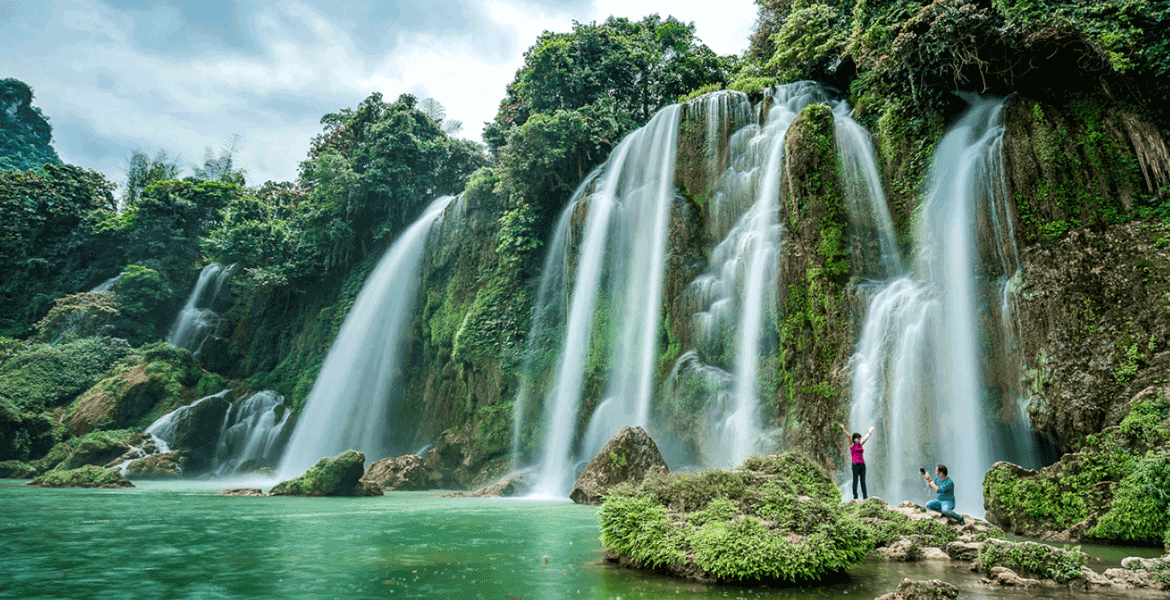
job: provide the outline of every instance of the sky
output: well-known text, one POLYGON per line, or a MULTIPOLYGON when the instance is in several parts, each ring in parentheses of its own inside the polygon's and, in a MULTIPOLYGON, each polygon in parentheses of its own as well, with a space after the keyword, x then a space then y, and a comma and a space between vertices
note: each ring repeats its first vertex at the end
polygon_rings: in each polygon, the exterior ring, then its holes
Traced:
POLYGON ((310 0, 277 3, 228 0, 177 2, 150 0, 0 0, 0 78, 13 77, 33 86, 34 103, 52 122, 54 147, 64 162, 100 171, 113 181, 124 183, 127 158, 134 149, 153 155, 159 150, 178 156, 186 174, 203 161, 207 147, 217 153, 238 134, 236 165, 246 168, 248 184, 293 180, 324 114, 354 106, 375 91, 391 101, 403 92, 436 99, 446 107, 448 117, 464 123, 459 136, 479 141, 483 123, 491 120, 528 47, 542 31, 569 32, 575 22, 602 21, 611 15, 637 19, 655 13, 695 23, 697 36, 718 54, 740 54, 747 46, 756 8, 752 0, 722 0, 716 3, 651 0, 417 0, 413 2, 310 0))

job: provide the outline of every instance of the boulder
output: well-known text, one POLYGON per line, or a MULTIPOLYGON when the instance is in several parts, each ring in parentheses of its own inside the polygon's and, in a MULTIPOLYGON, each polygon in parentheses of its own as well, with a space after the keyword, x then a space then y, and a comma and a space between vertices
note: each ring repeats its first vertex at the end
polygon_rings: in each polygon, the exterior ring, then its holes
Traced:
POLYGON ((101 435, 95 434, 82 439, 72 450, 68 457, 57 466, 55 470, 67 470, 76 469, 86 465, 103 466, 123 455, 132 448, 125 440, 113 435, 101 435))
POLYGON ((1023 585, 997 580, 996 569, 1004 568, 1012 572, 1013 577, 1017 572, 1022 576, 1031 576, 1064 584, 1083 578, 1082 568, 1087 560, 1087 555, 1077 550, 1065 550, 1034 542, 1014 542, 997 539, 988 539, 980 546, 977 568, 982 572, 991 574, 993 580, 1006 585, 1023 585))
POLYGON ((46 472, 56 467, 70 456, 73 450, 71 446, 62 442, 54 445, 45 456, 33 462, 32 465, 38 474, 46 472))
POLYGON ((886 546, 876 549, 877 554, 888 560, 903 562, 910 562, 920 560, 923 556, 922 548, 917 545, 909 537, 903 537, 886 546))
POLYGON ((940 600, 958 597, 959 591, 956 586, 939 580, 913 581, 905 578, 898 586, 895 592, 882 596, 877 600, 940 600))
POLYGON ((522 496, 530 493, 532 488, 531 471, 520 471, 509 474, 492 484, 478 489, 472 492, 458 492, 451 494, 445 494, 446 497, 507 497, 522 496))
POLYGON ((360 481, 364 473, 365 455, 359 452, 349 450, 335 457, 322 459, 302 476, 277 484, 268 492, 273 496, 380 496, 385 493, 377 484, 360 481))
POLYGON ((1020 576, 1011 569, 1004 567, 993 567, 990 571, 990 582, 998 585, 1029 588, 1041 585, 1040 581, 1036 579, 1026 578, 1020 576))
POLYGON ((131 479, 180 479, 183 474, 183 467, 186 462, 186 454, 181 452, 165 452, 167 453, 152 454, 130 462, 126 467, 126 476, 131 479))
POLYGON ((22 461, 12 460, 9 460, 0 462, 0 479, 33 479, 39 472, 31 465, 22 461))
POLYGON ((447 430, 442 433, 432 447, 423 455, 423 462, 428 471, 438 477, 438 482, 433 489, 466 489, 471 476, 466 464, 467 458, 468 444, 455 430, 447 430))
POLYGON ((947 544, 944 550, 949 557, 954 560, 973 561, 978 558, 981 543, 964 541, 957 541, 947 544))
POLYGON ((422 458, 414 455, 406 455, 401 457, 386 458, 373 463, 365 472, 361 479, 363 482, 376 484, 384 490, 425 490, 438 488, 442 480, 441 475, 427 468, 422 458))
POLYGON ((54 470, 42 475, 27 483, 26 485, 41 487, 53 487, 60 488, 69 487, 92 488, 107 488, 134 487, 132 483, 118 472, 93 465, 86 465, 79 468, 66 470, 54 470))
POLYGON ((212 465, 222 426, 231 404, 226 397, 226 392, 203 398, 193 403, 173 411, 165 432, 155 434, 165 440, 171 450, 189 452, 186 468, 189 473, 197 473, 207 470, 212 465))
POLYGON ((109 429, 130 426, 147 413, 161 400, 167 396, 167 377, 161 373, 148 373, 146 366, 140 364, 110 380, 103 381, 89 390, 72 405, 67 415, 66 425, 74 435, 83 436, 101 428, 109 429))
POLYGON ((623 427, 605 446, 597 456, 592 459, 578 478, 570 495, 570 499, 579 504, 601 504, 604 495, 612 488, 623 483, 637 484, 642 482, 648 474, 657 473, 666 474, 669 470, 655 443, 641 427, 623 427))
POLYGON ((261 497, 266 495, 261 489, 257 488, 235 488, 231 489, 225 489, 218 495, 223 496, 261 497))
POLYGON ((695 473, 651 474, 639 484, 620 486, 609 491, 600 510, 601 540, 607 551, 606 559, 617 564, 705 582, 760 585, 822 582, 840 577, 846 569, 865 560, 873 545, 865 527, 844 509, 839 492, 828 473, 809 458, 795 453, 777 456, 749 458, 737 471, 711 470, 695 473))

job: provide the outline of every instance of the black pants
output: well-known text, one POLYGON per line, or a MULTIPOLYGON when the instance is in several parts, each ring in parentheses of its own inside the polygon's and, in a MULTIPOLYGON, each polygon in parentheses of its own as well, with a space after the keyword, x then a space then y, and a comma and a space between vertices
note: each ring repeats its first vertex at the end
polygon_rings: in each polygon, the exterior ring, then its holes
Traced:
POLYGON ((866 471, 866 467, 865 463, 852 463, 852 468, 853 480, 852 487, 854 500, 858 498, 857 492, 858 482, 860 480, 863 499, 867 498, 866 479, 865 480, 866 471))

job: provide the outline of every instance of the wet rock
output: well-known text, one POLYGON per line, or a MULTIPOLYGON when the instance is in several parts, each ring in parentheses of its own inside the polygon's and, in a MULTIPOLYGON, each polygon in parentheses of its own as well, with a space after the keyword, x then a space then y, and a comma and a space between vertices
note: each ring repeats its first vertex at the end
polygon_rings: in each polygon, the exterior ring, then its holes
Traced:
POLYGON ((64 442, 55 444, 45 456, 31 463, 38 474, 46 472, 54 468, 67 459, 74 449, 64 442))
POLYGON ((669 470, 655 443, 641 427, 623 427, 605 446, 597 456, 593 458, 575 482, 570 498, 575 502, 581 504, 600 504, 606 492, 622 483, 639 483, 650 473, 665 473, 669 470))
POLYGON ((138 365, 110 380, 103 381, 89 390, 70 408, 66 425, 74 435, 82 436, 101 428, 110 429, 129 426, 148 412, 161 400, 167 396, 168 378, 161 373, 148 373, 145 365, 138 365))
POLYGON ((167 453, 152 454, 129 463, 126 468, 128 479, 180 479, 183 474, 183 467, 186 462, 186 454, 181 452, 165 452, 167 453))
POLYGON ((378 484, 361 482, 361 478, 364 473, 365 455, 359 452, 349 450, 335 457, 322 459, 301 477, 279 483, 270 490, 271 496, 380 496, 385 494, 378 484))
POLYGON ((259 497, 266 496, 262 489, 256 488, 233 488, 224 490, 218 495, 225 496, 259 497))
POLYGON ((882 596, 877 600, 940 600, 957 597, 959 592, 957 586, 938 580, 913 581, 905 578, 899 585, 895 592, 882 596))
POLYGON ((32 479, 38 474, 37 470, 31 465, 22 461, 12 460, 9 460, 0 462, 0 479, 32 479))
POLYGON ((1036 579, 1026 578, 1020 576, 1009 568, 1003 567, 995 567, 990 570, 990 582, 996 584, 1005 586, 1030 588, 1041 585, 1040 581, 1036 579))
POLYGON ((922 550, 922 560, 936 560, 947 561, 951 560, 950 556, 942 549, 935 547, 924 547, 922 550))
POLYGON ((225 393, 204 398, 187 406, 176 409, 173 424, 169 427, 165 437, 162 433, 158 435, 166 440, 170 449, 177 451, 186 451, 188 458, 186 466, 188 473, 197 473, 207 470, 212 465, 222 426, 230 406, 225 393))
POLYGON ((25 484, 30 486, 64 488, 69 487, 92 488, 109 488, 134 487, 132 483, 118 472, 93 465, 86 465, 79 468, 66 470, 54 470, 40 476, 25 484))
POLYGON ((423 455, 423 463, 429 472, 435 474, 440 478, 434 488, 445 489, 466 489, 466 483, 470 478, 465 462, 468 445, 462 437, 452 430, 447 430, 442 433, 432 448, 423 455))
POLYGON ((441 475, 427 468, 423 458, 413 455, 406 455, 401 457, 386 458, 373 463, 365 472, 361 479, 363 482, 376 484, 384 490, 425 490, 438 488, 443 479, 441 475))
POLYGON ((57 466, 56 470, 67 470, 76 469, 86 465, 103 466, 126 453, 130 448, 125 439, 121 439, 111 436, 96 435, 86 437, 72 449, 70 455, 57 466))
POLYGON ((507 497, 522 496, 530 493, 533 485, 531 471, 522 471, 509 474, 493 484, 480 488, 472 492, 459 492, 443 495, 449 497, 507 497))
POLYGON ((976 542, 958 541, 948 543, 944 549, 949 557, 954 560, 973 561, 978 558, 979 550, 981 543, 976 542))
POLYGON ((990 574, 995 581, 997 569, 1003 568, 1021 576, 1030 576, 1063 584, 1078 580, 1082 577, 1081 569, 1087 561, 1087 554, 1073 550, 1065 550, 1034 542, 1013 542, 996 539, 988 539, 981 545, 978 559, 976 564, 979 571, 990 574))
POLYGON ((886 559, 901 562, 910 562, 920 560, 923 556, 922 549, 908 537, 902 537, 888 545, 877 549, 876 553, 886 559))

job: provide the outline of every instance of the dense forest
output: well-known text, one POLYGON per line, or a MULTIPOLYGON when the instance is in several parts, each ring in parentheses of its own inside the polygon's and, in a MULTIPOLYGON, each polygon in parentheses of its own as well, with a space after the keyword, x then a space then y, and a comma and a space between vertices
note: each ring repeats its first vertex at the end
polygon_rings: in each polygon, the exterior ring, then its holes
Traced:
MULTIPOLYGON (((671 269, 658 336, 656 386, 661 386, 692 338, 676 305, 682 286, 705 268, 720 237, 700 225, 714 212, 714 178, 701 172, 700 98, 723 89, 744 93, 759 107, 771 85, 817 81, 852 106, 852 116, 871 133, 899 245, 911 248, 936 145, 968 103, 956 91, 1008 98, 1002 159, 1025 276, 1018 375, 992 381, 997 394, 1026 396, 1030 431, 1064 472, 987 478, 1003 505, 987 506, 1021 531, 1063 531, 1081 522, 1094 539, 1150 543, 1170 534, 1170 421, 1166 369, 1170 368, 1170 54, 1170 2, 1163 0, 897 0, 757 0, 758 16, 747 52, 720 57, 696 38, 694 26, 665 16, 575 24, 569 32, 545 32, 528 49, 480 143, 456 137, 435 102, 404 94, 390 101, 378 92, 324 117, 294 182, 252 182, 234 163, 230 145, 188 175, 165 150, 128 156, 125 182, 59 160, 51 146, 51 122, 34 105, 33 89, 11 78, 0 81, 0 455, 6 473, 47 472, 81 447, 124 442, 166 413, 217 392, 272 390, 284 396, 294 415, 303 408, 326 355, 366 279, 388 247, 439 196, 460 194, 463 217, 446 220, 442 247, 427 249, 399 393, 410 401, 401 418, 416 425, 403 448, 439 444, 446 485, 469 488, 498 478, 518 459, 534 459, 542 442, 537 426, 521 430, 517 410, 544 262, 561 212, 620 142, 666 107, 683 102, 671 229, 671 269), (214 309, 222 320, 200 348, 182 349, 163 341, 207 264, 234 265, 214 309)), ((789 170, 793 209, 783 313, 762 377, 764 423, 787 429, 787 443, 828 468, 844 467, 836 424, 850 408, 848 365, 860 331, 862 264, 853 248, 832 156, 832 114, 805 112, 789 170)), ((695 420, 705 407, 677 399, 655 407, 657 423, 694 454, 695 420)), ((605 366, 591 354, 575 436, 580 437, 601 397, 605 366)), ((187 471, 212 464, 195 450, 187 471)))

